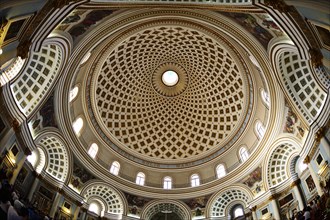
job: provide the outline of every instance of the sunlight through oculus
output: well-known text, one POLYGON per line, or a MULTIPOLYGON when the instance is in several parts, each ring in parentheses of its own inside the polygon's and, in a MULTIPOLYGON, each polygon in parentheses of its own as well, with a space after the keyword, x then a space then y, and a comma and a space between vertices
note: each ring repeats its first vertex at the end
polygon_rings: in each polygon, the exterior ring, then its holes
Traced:
POLYGON ((162 82, 167 86, 173 86, 177 84, 179 79, 178 74, 175 72, 171 70, 167 70, 169 71, 165 71, 162 76, 162 82))

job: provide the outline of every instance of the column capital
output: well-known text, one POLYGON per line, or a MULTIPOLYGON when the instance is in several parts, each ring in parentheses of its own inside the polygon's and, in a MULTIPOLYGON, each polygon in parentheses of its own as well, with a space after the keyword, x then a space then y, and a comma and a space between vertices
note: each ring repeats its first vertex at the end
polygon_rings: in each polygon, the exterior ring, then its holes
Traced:
POLYGON ((301 182, 301 181, 302 180, 298 179, 294 181, 293 181, 290 185, 291 188, 295 188, 294 187, 299 185, 301 182))
POLYGON ((322 137, 324 137, 326 132, 326 127, 324 126, 325 127, 321 127, 315 134, 315 140, 316 142, 320 142, 322 137))
POLYGON ((280 194, 276 194, 278 193, 274 194, 273 194, 269 196, 268 201, 270 201, 275 200, 279 198, 280 194))
POLYGON ((305 164, 309 164, 310 162, 310 157, 307 155, 304 160, 303 163, 305 164))
POLYGON ((253 212, 255 212, 257 210, 257 206, 253 206, 250 210, 253 212))

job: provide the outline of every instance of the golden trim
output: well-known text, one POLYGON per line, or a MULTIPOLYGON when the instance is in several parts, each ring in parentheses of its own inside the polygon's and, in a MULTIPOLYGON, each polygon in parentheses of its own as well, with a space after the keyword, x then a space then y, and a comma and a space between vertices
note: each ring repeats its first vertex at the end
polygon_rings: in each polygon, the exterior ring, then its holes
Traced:
POLYGON ((303 161, 304 164, 309 164, 310 162, 310 157, 307 155, 303 161))

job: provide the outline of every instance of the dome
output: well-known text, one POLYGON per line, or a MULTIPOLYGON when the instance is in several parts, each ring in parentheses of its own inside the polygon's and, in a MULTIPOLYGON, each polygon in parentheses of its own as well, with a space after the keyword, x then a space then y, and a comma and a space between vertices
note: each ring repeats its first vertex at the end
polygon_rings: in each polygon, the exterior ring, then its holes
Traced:
POLYGON ((183 220, 212 219, 284 219, 318 197, 325 199, 323 192, 329 182, 330 139, 329 124, 329 47, 326 16, 325 3, 270 1, 233 0, 199 1, 122 0, 56 1, 9 2, 5 0, 0 41, 1 50, 0 95, 1 102, 0 111, 1 173, 33 207, 55 219, 135 219, 156 220, 160 219, 183 220))
POLYGON ((91 97, 87 107, 91 109, 89 116, 96 122, 94 125, 98 131, 103 133, 107 143, 112 143, 127 153, 140 159, 157 163, 170 164, 186 162, 200 159, 220 150, 237 135, 239 129, 243 130, 246 125, 242 125, 248 116, 248 106, 250 98, 247 74, 238 56, 225 42, 208 35, 206 30, 199 30, 192 25, 184 24, 176 25, 177 21, 167 21, 165 25, 158 20, 154 23, 149 23, 146 29, 142 23, 138 30, 132 28, 129 33, 118 42, 107 44, 104 54, 94 61, 96 68, 90 71, 91 76, 86 83, 91 88, 86 87, 86 94, 91 97), (170 86, 163 83, 162 78, 164 72, 174 70, 177 74, 178 80, 176 85, 170 86))
MULTIPOLYGON (((174 188, 184 188, 189 186, 187 168, 192 172, 205 173, 212 168, 212 172, 203 177, 204 186, 198 186, 206 189, 207 183, 214 185, 217 178, 214 170, 220 161, 227 163, 230 169, 234 169, 241 165, 235 160, 225 161, 226 155, 235 154, 241 146, 247 147, 249 152, 257 150, 262 138, 257 136, 254 129, 256 121, 262 121, 263 129, 267 126, 270 109, 255 97, 259 92, 257 88, 263 88, 268 91, 271 84, 266 83, 266 76, 262 75, 249 57, 255 52, 246 50, 229 31, 239 31, 233 28, 223 33, 221 25, 230 25, 230 20, 222 14, 216 13, 208 14, 202 11, 180 10, 136 10, 129 14, 119 12, 110 15, 115 17, 121 15, 118 19, 127 25, 117 27, 104 21, 84 38, 81 54, 92 53, 91 57, 84 64, 72 65, 70 72, 76 69, 75 73, 68 76, 72 86, 81 84, 81 97, 68 105, 72 122, 79 117, 85 120, 83 132, 76 137, 80 143, 78 149, 88 161, 88 143, 97 143, 102 153, 95 158, 97 163, 89 165, 98 168, 109 169, 110 164, 115 161, 137 168, 135 172, 141 171, 156 177, 155 181, 148 180, 146 184, 163 190, 163 186, 160 180, 163 173, 173 172, 177 176, 174 188), (173 85, 166 85, 163 81, 163 74, 170 70, 177 74, 177 82, 173 85), (150 12, 154 18, 150 21, 150 12), (217 22, 211 23, 215 17, 217 22), (209 25, 201 25, 207 21, 209 25), (211 25, 216 25, 217 31, 211 25), (92 43, 87 39, 93 39, 92 43)), ((126 173, 128 180, 136 178, 132 174, 126 173)), ((237 32, 243 37, 250 38, 247 34, 237 32)), ((77 55, 77 60, 85 58, 77 55)))

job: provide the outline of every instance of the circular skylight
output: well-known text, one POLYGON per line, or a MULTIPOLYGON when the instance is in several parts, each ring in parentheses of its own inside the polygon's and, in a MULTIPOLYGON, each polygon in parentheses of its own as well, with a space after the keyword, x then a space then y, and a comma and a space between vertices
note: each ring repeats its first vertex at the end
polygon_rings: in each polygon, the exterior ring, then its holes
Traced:
POLYGON ((164 72, 162 76, 162 81, 165 85, 169 86, 173 86, 177 84, 179 79, 178 74, 175 72, 171 70, 168 70, 164 72))

